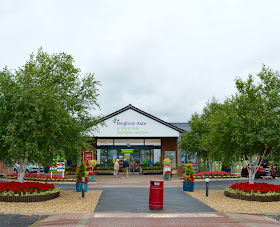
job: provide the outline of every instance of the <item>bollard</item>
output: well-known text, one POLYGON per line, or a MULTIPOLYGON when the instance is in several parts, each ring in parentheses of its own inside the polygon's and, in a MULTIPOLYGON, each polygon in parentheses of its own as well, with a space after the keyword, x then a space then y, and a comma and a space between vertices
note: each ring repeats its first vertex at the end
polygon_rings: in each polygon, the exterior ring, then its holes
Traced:
POLYGON ((206 197, 208 197, 208 193, 209 181, 209 177, 207 177, 205 178, 206 186, 206 197))
POLYGON ((85 193, 84 190, 85 192, 84 187, 85 181, 85 177, 82 177, 82 196, 84 199, 85 195, 85 193))

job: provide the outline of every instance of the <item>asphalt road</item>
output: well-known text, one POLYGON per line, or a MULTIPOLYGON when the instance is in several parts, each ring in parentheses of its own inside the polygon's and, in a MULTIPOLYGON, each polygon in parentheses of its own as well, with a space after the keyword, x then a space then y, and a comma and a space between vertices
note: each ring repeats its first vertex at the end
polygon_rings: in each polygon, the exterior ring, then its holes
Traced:
POLYGON ((203 203, 192 197, 188 195, 179 188, 164 188, 163 195, 164 195, 163 204, 163 210, 149 210, 149 188, 108 188, 102 189, 103 191, 96 208, 95 213, 105 212, 108 213, 120 213, 118 212, 124 213, 128 212, 133 213, 183 213, 206 212, 216 212, 215 210, 209 207, 203 203))
POLYGON ((3 227, 24 227, 32 225, 35 221, 46 218, 48 216, 31 215, 33 216, 27 215, 11 215, 5 214, 7 215, 1 214, 0 215, 0 226, 3 227))

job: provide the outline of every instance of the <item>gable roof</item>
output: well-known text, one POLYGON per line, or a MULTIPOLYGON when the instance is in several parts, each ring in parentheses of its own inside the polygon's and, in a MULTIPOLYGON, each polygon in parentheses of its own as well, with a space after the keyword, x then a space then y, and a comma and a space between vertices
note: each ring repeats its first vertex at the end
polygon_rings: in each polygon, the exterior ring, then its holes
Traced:
POLYGON ((100 122, 102 122, 121 113, 126 111, 130 109, 135 111, 143 115, 160 123, 177 131, 181 133, 183 133, 187 131, 181 128, 182 127, 177 127, 175 122, 171 124, 166 122, 156 117, 141 110, 135 107, 130 104, 129 105, 121 109, 106 116, 101 119, 100 122))
POLYGON ((191 127, 190 127, 189 123, 168 123, 175 126, 181 129, 182 129, 187 132, 191 131, 191 127))

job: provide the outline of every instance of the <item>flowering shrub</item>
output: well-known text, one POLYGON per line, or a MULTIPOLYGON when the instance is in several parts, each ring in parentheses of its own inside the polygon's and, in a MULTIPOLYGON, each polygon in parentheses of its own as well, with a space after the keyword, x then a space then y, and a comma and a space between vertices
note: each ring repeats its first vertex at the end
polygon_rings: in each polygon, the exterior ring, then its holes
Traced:
POLYGON ((43 192, 49 192, 55 189, 55 188, 53 184, 42 183, 36 182, 26 182, 22 183, 18 182, 11 181, 13 182, 4 183, 0 183, 0 195, 10 195, 8 196, 17 195, 24 195, 39 194, 43 192))
MULTIPOLYGON (((82 182, 82 178, 80 178, 82 177, 78 178, 77 182, 82 182)), ((89 182, 89 181, 88 177, 85 177, 85 182, 89 182)))
POLYGON ((89 172, 88 174, 89 176, 96 175, 98 174, 95 172, 89 172))
POLYGON ((166 171, 165 173, 167 176, 167 174, 171 175, 173 173, 170 171, 166 171))
POLYGON ((210 177, 214 178, 215 177, 237 177, 237 175, 229 172, 221 171, 206 171, 208 172, 204 172, 194 173, 194 177, 197 178, 201 178, 210 177))
POLYGON ((240 182, 242 183, 237 183, 232 185, 226 189, 224 190, 226 191, 241 194, 259 195, 262 194, 280 194, 280 185, 277 185, 265 183, 259 183, 249 184, 249 182, 240 182))
MULTIPOLYGON (((24 179, 27 180, 34 180, 51 181, 75 181, 75 178, 63 177, 56 175, 52 175, 52 179, 50 175, 43 174, 39 174, 27 173, 24 175, 24 179)), ((18 175, 18 173, 12 173, 7 175, 7 178, 13 179, 17 179, 18 175)))
POLYGON ((194 181, 194 177, 189 177, 191 178, 185 177, 184 176, 183 180, 189 182, 193 182, 194 181))

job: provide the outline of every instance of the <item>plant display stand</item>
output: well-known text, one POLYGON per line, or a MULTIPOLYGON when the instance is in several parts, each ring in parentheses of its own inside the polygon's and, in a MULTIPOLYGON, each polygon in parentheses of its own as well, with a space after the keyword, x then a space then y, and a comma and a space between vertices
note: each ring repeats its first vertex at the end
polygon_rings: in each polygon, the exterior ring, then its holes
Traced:
POLYGON ((76 192, 82 192, 82 184, 84 184, 84 192, 87 192, 87 182, 84 183, 80 182, 76 182, 76 192))
POLYGON ((171 180, 172 176, 171 174, 165 174, 164 176, 164 180, 171 180))
POLYGON ((184 181, 183 184, 183 191, 187 191, 192 192, 194 189, 194 182, 190 182, 184 181))
POLYGON ((90 175, 88 176, 89 182, 96 182, 96 175, 90 175))

